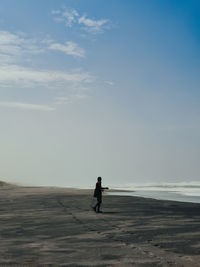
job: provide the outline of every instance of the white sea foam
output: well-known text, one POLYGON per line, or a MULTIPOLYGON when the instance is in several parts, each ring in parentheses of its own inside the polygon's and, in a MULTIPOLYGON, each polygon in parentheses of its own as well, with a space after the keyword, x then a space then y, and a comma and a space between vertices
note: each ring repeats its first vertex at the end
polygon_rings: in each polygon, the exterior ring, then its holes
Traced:
POLYGON ((195 203, 200 201, 200 182, 180 182, 178 183, 132 183, 122 187, 118 187, 115 189, 122 190, 131 190, 135 192, 134 195, 147 196, 152 196, 153 198, 154 194, 156 199, 158 195, 161 200, 163 195, 164 199, 172 199, 176 198, 176 199, 180 198, 180 200, 191 201, 195 199, 195 203))

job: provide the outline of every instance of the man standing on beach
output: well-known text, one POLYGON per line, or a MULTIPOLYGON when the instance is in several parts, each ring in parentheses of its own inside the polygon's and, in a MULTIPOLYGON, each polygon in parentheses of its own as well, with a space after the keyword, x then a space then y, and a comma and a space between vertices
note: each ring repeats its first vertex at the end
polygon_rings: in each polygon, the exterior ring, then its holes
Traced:
POLYGON ((97 199, 97 203, 93 208, 94 211, 98 213, 102 212, 100 211, 100 207, 102 202, 102 193, 104 190, 105 189, 110 189, 107 187, 103 187, 101 186, 101 182, 102 178, 100 177, 98 177, 97 180, 96 187, 94 191, 94 197, 98 198, 97 199))

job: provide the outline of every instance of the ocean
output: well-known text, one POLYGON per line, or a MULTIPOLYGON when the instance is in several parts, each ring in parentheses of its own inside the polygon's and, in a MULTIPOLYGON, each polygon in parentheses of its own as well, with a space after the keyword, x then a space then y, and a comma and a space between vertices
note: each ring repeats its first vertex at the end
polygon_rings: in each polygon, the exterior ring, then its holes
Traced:
POLYGON ((178 183, 154 183, 132 184, 128 184, 124 187, 118 186, 113 188, 120 191, 117 192, 108 192, 108 194, 113 195, 135 196, 150 198, 161 200, 171 200, 176 201, 187 202, 200 203, 200 182, 182 182, 178 183), (124 190, 129 190, 125 192, 124 190))

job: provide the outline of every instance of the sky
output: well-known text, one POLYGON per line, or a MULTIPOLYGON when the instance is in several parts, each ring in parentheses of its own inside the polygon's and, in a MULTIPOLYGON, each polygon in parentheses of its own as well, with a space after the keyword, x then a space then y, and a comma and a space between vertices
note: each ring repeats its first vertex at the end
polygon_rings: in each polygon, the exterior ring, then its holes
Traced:
POLYGON ((104 185, 124 185, 129 183, 178 182, 200 181, 200 74, 200 2, 192 0, 58 0, 1 0, 0 7, 0 157, 1 164, 0 173, 1 180, 30 185, 66 186, 89 187, 94 185, 98 176, 102 176, 104 185))

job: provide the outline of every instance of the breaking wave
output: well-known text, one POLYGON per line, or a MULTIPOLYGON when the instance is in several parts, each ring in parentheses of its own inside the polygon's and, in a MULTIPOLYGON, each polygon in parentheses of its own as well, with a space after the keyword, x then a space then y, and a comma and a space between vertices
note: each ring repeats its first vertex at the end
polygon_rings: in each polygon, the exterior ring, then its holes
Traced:
POLYGON ((200 203, 200 182, 180 182, 178 183, 134 183, 128 184, 124 187, 118 186, 120 187, 115 187, 115 189, 120 190, 127 190, 134 191, 126 194, 136 196, 149 197, 157 199, 173 200, 180 201, 193 202, 200 203))

